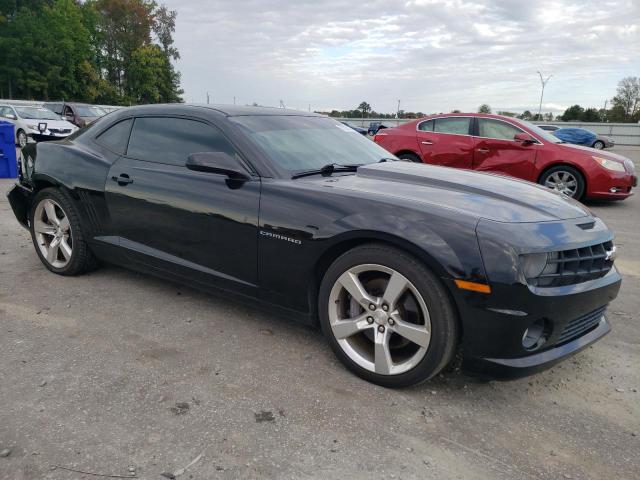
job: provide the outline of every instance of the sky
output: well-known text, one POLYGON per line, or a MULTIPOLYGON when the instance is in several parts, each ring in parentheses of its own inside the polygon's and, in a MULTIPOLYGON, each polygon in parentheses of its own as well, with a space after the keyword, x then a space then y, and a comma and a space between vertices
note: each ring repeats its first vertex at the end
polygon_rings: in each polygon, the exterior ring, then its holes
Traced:
POLYGON ((211 103, 258 104, 277 107, 281 100, 287 108, 324 111, 354 109, 364 100, 377 112, 395 112, 400 99, 401 110, 426 112, 476 111, 480 104, 487 103, 495 110, 537 112, 541 88, 538 72, 552 76, 545 89, 542 112, 559 113, 572 104, 600 108, 615 95, 616 86, 621 77, 640 76, 640 0, 404 0, 162 0, 170 9, 178 11, 175 40, 181 56, 176 65, 181 73, 186 102, 206 102, 208 91, 211 103))

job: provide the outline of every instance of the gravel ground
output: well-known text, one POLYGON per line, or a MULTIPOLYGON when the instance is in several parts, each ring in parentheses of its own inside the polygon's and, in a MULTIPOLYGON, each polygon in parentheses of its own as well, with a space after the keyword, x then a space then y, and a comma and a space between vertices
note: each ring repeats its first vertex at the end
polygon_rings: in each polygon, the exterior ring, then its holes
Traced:
MULTIPOLYGON (((616 231, 620 255, 617 263, 624 276, 621 294, 608 310, 614 331, 597 344, 551 370, 526 379, 509 382, 481 382, 454 372, 415 388, 393 392, 354 378, 336 361, 319 332, 259 311, 179 285, 108 266, 83 277, 65 278, 52 275, 39 263, 27 233, 15 221, 4 195, 0 195, 0 480, 99 478, 64 469, 150 479, 280 478, 515 479, 631 479, 640 477, 640 336, 637 325, 640 308, 640 200, 637 196, 620 203, 593 203, 588 205, 616 231)), ((640 149, 618 149, 622 153, 640 161, 640 149)), ((0 192, 10 189, 11 181, 0 180, 0 192)))

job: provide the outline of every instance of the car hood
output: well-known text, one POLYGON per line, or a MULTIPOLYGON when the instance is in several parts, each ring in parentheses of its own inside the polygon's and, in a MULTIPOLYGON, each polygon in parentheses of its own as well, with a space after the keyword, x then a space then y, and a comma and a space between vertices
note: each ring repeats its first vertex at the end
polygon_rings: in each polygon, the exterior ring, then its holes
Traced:
POLYGON ((33 124, 37 126, 40 123, 47 123, 47 128, 64 129, 76 129, 75 125, 74 125, 69 122, 65 120, 53 120, 31 119, 25 119, 24 121, 29 124, 33 124))
POLYGON ((455 210, 459 213, 501 222, 534 222, 555 221, 590 216, 590 212, 579 203, 561 194, 531 183, 499 175, 406 162, 397 161, 361 166, 355 175, 334 176, 325 185, 337 189, 351 190, 383 197, 388 202, 426 204, 439 208, 455 210))
POLYGON ((597 150, 593 148, 585 146, 566 143, 561 144, 556 144, 557 147, 561 149, 567 149, 571 151, 571 153, 576 153, 576 150, 580 151, 586 155, 590 157, 595 155, 595 156, 617 160, 624 163, 628 159, 621 155, 615 153, 602 150, 597 150))

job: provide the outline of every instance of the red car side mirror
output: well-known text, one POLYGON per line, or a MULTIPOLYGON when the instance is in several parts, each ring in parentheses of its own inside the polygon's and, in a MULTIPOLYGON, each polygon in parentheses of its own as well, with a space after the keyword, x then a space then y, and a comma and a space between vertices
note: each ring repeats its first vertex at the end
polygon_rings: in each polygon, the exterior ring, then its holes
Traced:
POLYGON ((514 141, 519 142, 521 142, 523 145, 535 143, 535 139, 527 133, 522 132, 520 133, 516 133, 514 136, 514 141))

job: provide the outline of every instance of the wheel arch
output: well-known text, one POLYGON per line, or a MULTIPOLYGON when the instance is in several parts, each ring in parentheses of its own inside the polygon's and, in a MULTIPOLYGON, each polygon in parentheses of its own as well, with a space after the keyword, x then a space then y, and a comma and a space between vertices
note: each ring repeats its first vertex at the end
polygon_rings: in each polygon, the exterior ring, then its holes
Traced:
POLYGON ((378 232, 359 232, 356 234, 340 239, 325 250, 315 263, 313 273, 313 280, 310 284, 308 293, 311 316, 313 324, 318 324, 318 314, 317 307, 319 291, 324 274, 332 263, 343 254, 352 249, 362 245, 370 244, 383 245, 399 249, 420 261, 437 277, 447 294, 456 314, 459 336, 462 337, 463 327, 457 303, 447 282, 441 281, 443 277, 448 275, 446 269, 439 263, 435 257, 413 243, 403 238, 390 234, 378 232))
POLYGON ((420 153, 410 149, 405 148, 393 153, 395 156, 399 156, 403 154, 410 154, 416 156, 419 160, 419 161, 423 163, 420 153))

